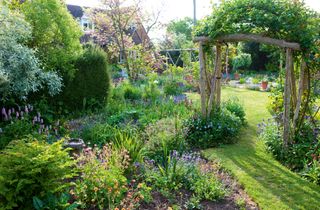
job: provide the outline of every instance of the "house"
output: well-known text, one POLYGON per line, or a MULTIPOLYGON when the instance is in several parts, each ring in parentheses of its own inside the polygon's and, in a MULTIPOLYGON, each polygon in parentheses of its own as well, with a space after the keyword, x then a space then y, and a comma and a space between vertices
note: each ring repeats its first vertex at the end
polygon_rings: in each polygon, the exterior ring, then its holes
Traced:
MULTIPOLYGON (((86 16, 84 11, 82 7, 77 5, 67 5, 67 8, 72 15, 78 22, 85 34, 81 39, 82 42, 88 42, 90 38, 90 34, 94 29, 94 25, 95 24, 90 21, 89 17, 86 16)), ((148 46, 152 46, 151 40, 150 39, 142 23, 141 22, 137 22, 129 27, 128 30, 127 34, 131 36, 133 41, 135 45, 141 44, 145 44, 148 46)))

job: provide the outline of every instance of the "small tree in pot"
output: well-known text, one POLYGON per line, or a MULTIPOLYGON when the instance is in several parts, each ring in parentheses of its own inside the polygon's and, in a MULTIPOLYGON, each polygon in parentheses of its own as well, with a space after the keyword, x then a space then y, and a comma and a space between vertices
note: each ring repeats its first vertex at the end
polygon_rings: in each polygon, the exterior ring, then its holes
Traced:
POLYGON ((234 78, 235 80, 239 80, 240 79, 240 75, 238 74, 238 70, 240 69, 244 69, 249 68, 252 62, 251 56, 250 54, 242 53, 233 58, 232 63, 234 72, 235 71, 237 72, 234 74, 234 78))

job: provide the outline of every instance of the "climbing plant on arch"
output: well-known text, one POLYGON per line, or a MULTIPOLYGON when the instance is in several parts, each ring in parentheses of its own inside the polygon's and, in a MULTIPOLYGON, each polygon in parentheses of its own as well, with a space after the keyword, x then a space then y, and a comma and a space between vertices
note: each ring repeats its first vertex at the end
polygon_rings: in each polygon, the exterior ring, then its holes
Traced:
POLYGON ((195 36, 194 41, 199 43, 200 77, 201 107, 203 117, 209 117, 212 111, 219 107, 221 99, 221 77, 222 59, 221 55, 223 44, 229 42, 250 41, 277 46, 284 49, 286 53, 286 59, 284 95, 283 134, 284 146, 288 145, 292 139, 292 137, 302 124, 309 104, 310 88, 310 82, 313 78, 313 76, 320 68, 319 44, 320 24, 319 14, 307 8, 302 1, 296 0, 225 0, 218 7, 214 7, 212 15, 206 18, 199 23, 194 32, 195 36), (208 61, 208 55, 212 55, 213 50, 215 55, 213 70, 211 74, 208 71, 210 61, 208 61), (300 66, 295 69, 294 62, 299 62, 300 66))

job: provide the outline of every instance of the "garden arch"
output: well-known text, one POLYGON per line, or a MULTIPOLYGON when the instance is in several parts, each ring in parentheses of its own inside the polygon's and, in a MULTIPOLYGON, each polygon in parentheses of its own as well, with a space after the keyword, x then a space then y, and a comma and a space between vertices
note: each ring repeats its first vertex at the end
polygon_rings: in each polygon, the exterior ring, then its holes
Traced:
POLYGON ((287 146, 290 139, 291 126, 290 121, 291 111, 291 103, 293 103, 295 108, 293 115, 294 115, 292 124, 294 128, 300 112, 301 100, 304 90, 304 86, 306 62, 302 59, 301 66, 298 94, 296 90, 296 81, 294 71, 293 51, 300 51, 301 47, 299 43, 292 42, 288 42, 284 40, 275 39, 254 34, 230 34, 228 35, 220 36, 213 39, 205 36, 195 37, 194 42, 199 42, 200 81, 201 107, 202 116, 206 117, 210 116, 212 110, 220 106, 221 100, 221 83, 222 55, 221 57, 222 52, 221 48, 223 43, 232 42, 248 41, 261 43, 264 44, 274 45, 286 49, 285 81, 284 92, 284 97, 283 134, 284 145, 287 146), (204 47, 215 45, 215 52, 214 69, 210 81, 206 81, 207 78, 206 73, 206 58, 204 50, 204 47))

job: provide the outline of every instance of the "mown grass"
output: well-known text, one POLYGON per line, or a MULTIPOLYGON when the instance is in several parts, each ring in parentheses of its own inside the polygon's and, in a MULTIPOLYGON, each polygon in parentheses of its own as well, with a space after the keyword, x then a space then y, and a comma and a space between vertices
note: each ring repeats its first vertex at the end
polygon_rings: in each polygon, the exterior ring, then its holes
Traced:
POLYGON ((263 120, 270 117, 266 107, 268 99, 267 93, 242 89, 228 88, 224 88, 222 94, 223 100, 236 95, 244 105, 247 115, 248 125, 242 129, 241 135, 238 143, 233 145, 228 145, 218 148, 208 149, 202 152, 207 158, 220 161, 224 167, 231 171, 232 173, 252 199, 259 204, 260 209, 306 209, 311 210, 320 209, 320 187, 305 180, 298 175, 292 172, 278 162, 266 151, 264 143, 259 140, 257 134, 257 124, 263 120))

